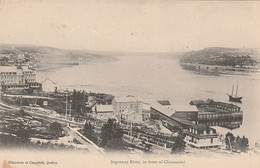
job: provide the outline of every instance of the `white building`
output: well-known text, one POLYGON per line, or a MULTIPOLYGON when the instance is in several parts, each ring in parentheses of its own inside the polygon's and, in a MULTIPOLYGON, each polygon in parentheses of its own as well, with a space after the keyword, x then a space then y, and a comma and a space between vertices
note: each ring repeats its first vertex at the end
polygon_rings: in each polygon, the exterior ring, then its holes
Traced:
POLYGON ((221 140, 217 133, 216 134, 216 130, 210 127, 208 127, 204 125, 192 125, 188 130, 184 131, 185 137, 185 141, 189 146, 200 149, 211 148, 216 148, 221 146, 222 144, 221 140))
POLYGON ((16 67, 17 66, 0 66, 0 73, 1 83, 5 85, 12 84, 20 84, 31 83, 36 82, 36 74, 35 70, 29 69, 28 67, 22 66, 24 67, 20 66, 16 67))
POLYGON ((124 110, 133 111, 142 115, 143 108, 142 105, 143 105, 142 101, 139 97, 135 97, 129 96, 128 97, 124 97, 116 98, 113 100, 113 108, 115 115, 119 118, 121 118, 122 112, 126 111, 124 110))
POLYGON ((42 87, 37 83, 36 82, 36 74, 35 70, 29 68, 25 66, 0 66, 0 82, 2 86, 3 89, 27 89, 30 87, 28 86, 37 87, 42 87))

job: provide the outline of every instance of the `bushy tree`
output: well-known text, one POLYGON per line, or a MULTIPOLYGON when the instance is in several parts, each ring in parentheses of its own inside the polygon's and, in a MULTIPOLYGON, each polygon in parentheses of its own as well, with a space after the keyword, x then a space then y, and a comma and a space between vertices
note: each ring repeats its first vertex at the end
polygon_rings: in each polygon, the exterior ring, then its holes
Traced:
POLYGON ((103 125, 102 129, 101 130, 101 146, 108 150, 119 150, 123 149, 123 142, 122 138, 123 134, 123 130, 122 129, 116 121, 115 119, 109 119, 107 123, 103 125))

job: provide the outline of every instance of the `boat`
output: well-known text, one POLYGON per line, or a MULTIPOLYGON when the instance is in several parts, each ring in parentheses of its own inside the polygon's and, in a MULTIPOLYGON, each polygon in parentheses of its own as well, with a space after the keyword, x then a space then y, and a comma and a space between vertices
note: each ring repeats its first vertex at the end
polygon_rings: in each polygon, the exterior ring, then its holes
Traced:
POLYGON ((236 89, 236 93, 237 94, 233 95, 234 89, 234 84, 232 87, 232 93, 227 95, 229 96, 229 101, 234 102, 241 102, 239 103, 243 102, 241 101, 243 97, 237 96, 238 90, 238 83, 236 89))

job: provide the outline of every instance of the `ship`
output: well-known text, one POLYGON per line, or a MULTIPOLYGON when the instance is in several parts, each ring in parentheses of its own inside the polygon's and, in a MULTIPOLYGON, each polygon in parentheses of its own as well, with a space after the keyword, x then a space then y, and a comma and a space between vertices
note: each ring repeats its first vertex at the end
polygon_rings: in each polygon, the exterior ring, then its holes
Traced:
POLYGON ((233 95, 234 89, 234 84, 232 87, 232 93, 227 95, 229 96, 229 101, 234 102, 241 102, 239 103, 243 102, 241 101, 243 97, 237 96, 238 90, 238 84, 237 82, 236 93, 237 94, 233 95))

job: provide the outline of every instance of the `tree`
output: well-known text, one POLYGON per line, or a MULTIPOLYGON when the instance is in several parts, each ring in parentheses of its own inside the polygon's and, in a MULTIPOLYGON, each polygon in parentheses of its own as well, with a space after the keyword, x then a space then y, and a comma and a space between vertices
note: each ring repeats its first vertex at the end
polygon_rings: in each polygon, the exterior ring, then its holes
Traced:
POLYGON ((225 141, 227 148, 227 149, 231 150, 229 149, 241 150, 242 152, 246 152, 248 149, 249 145, 247 144, 249 144, 248 137, 247 139, 244 135, 241 139, 239 136, 235 137, 234 136, 233 134, 228 132, 226 135, 225 141))
POLYGON ((50 129, 51 133, 55 135, 56 138, 61 135, 63 130, 61 124, 57 122, 52 123, 50 125, 50 129))
POLYGON ((84 135, 92 141, 95 142, 97 141, 97 138, 94 131, 94 125, 93 127, 90 123, 86 122, 84 126, 84 135))
POLYGON ((247 139, 244 135, 241 140, 241 151, 246 152, 248 150, 249 144, 248 137, 247 139))
POLYGON ((71 104, 73 112, 74 112, 74 115, 82 115, 84 113, 85 109, 86 95, 85 91, 76 91, 74 88, 71 98, 72 104, 71 104))
POLYGON ((123 130, 122 129, 116 121, 115 119, 109 119, 107 123, 103 125, 102 129, 101 130, 101 146, 109 150, 119 150, 123 149, 123 142, 122 138, 123 134, 123 130))
POLYGON ((185 151, 185 145, 186 147, 185 143, 186 144, 184 140, 183 141, 184 137, 183 132, 182 130, 179 130, 178 135, 176 138, 175 144, 173 145, 171 153, 181 153, 185 151))
POLYGON ((237 135, 235 142, 235 149, 237 150, 241 150, 241 138, 238 136, 237 135))
POLYGON ((225 143, 227 147, 228 150, 229 148, 229 150, 234 148, 235 142, 235 138, 233 134, 229 132, 225 135, 225 143))

